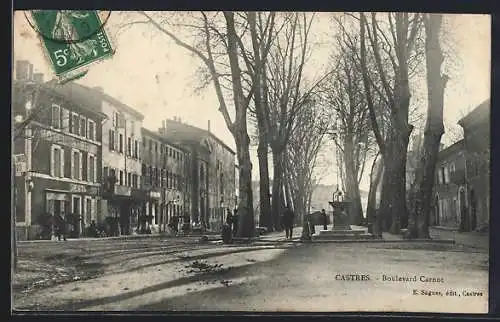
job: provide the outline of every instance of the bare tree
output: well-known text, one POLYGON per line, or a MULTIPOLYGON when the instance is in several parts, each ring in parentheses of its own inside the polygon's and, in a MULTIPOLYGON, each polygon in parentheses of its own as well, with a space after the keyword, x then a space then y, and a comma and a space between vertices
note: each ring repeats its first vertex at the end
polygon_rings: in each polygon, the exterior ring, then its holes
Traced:
POLYGON ((275 30, 275 12, 265 14, 261 12, 248 12, 247 17, 252 43, 252 49, 251 53, 245 52, 243 43, 239 42, 242 49, 242 56, 246 64, 252 80, 252 84, 255 84, 254 100, 254 110, 251 109, 251 115, 255 117, 257 128, 257 136, 258 146, 257 150, 259 166, 259 195, 260 213, 259 222, 260 226, 266 226, 269 232, 273 230, 273 225, 271 214, 269 172, 269 141, 270 135, 269 112, 267 95, 266 72, 266 60, 272 43, 279 33, 280 29, 275 30))
POLYGON ((401 222, 401 217, 407 217, 406 196, 406 155, 409 139, 413 126, 409 123, 410 97, 410 77, 418 66, 419 60, 419 38, 421 31, 421 15, 405 13, 387 13, 383 20, 376 13, 372 13, 369 19, 365 13, 361 13, 359 18, 360 32, 360 53, 363 81, 373 131, 383 159, 385 168, 383 175, 382 192, 380 210, 380 214, 385 217, 385 229, 389 228, 391 233, 399 233, 401 222), (373 98, 373 92, 378 93, 383 100, 382 108, 386 108, 389 116, 390 129, 384 139, 375 113, 376 109, 373 98), (370 70, 367 58, 370 54, 375 64, 375 70, 370 70))
POLYGON ((316 166, 318 154, 324 141, 330 119, 328 112, 320 107, 316 102, 312 102, 304 107, 297 117, 295 126, 289 141, 288 147, 285 159, 286 181, 290 190, 294 210, 298 217, 302 219, 302 223, 304 227, 303 233, 303 237, 308 237, 308 232, 304 218, 310 208, 312 196, 316 182, 314 175, 314 170, 316 166))
POLYGON ((345 185, 346 192, 352 204, 350 212, 350 223, 354 225, 361 225, 363 218, 363 214, 359 187, 359 183, 363 174, 368 151, 372 142, 369 118, 369 111, 366 104, 361 74, 354 58, 359 46, 359 40, 355 37, 348 35, 346 29, 340 28, 337 38, 337 44, 338 54, 331 59, 337 62, 328 83, 324 88, 325 104, 335 113, 336 119, 335 128, 331 130, 335 133, 334 142, 341 153, 340 158, 344 166, 339 169, 342 181, 345 185))
POLYGON ((284 21, 282 32, 276 39, 272 45, 263 75, 265 79, 264 95, 267 99, 265 115, 268 119, 269 143, 272 151, 273 161, 272 212, 274 228, 280 230, 279 220, 284 200, 283 187, 285 152, 295 124, 295 120, 302 107, 309 103, 312 93, 317 87, 321 80, 308 86, 304 80, 304 70, 310 50, 309 37, 314 16, 306 13, 284 13, 280 16, 284 21))
POLYGON ((423 150, 420 155, 421 159, 416 174, 417 186, 415 199, 414 212, 411 213, 409 224, 409 238, 430 238, 428 229, 431 207, 435 171, 441 138, 444 132, 443 116, 444 98, 444 91, 449 77, 441 72, 441 68, 444 58, 443 52, 441 48, 440 39, 441 28, 443 19, 442 14, 424 14, 423 17, 426 35, 425 40, 425 46, 428 94, 428 104, 426 125, 424 135, 423 150))
POLYGON ((240 218, 238 234, 246 237, 254 235, 253 197, 251 183, 251 175, 252 165, 249 152, 250 140, 247 128, 247 120, 248 108, 256 88, 251 79, 245 78, 245 71, 241 62, 241 53, 249 49, 241 47, 247 42, 241 39, 248 36, 247 30, 248 22, 244 13, 226 12, 215 12, 183 13, 178 20, 173 13, 158 13, 140 12, 143 20, 130 22, 128 25, 136 23, 147 23, 180 46, 200 59, 208 73, 207 83, 212 82, 219 104, 219 110, 223 117, 227 127, 233 136, 236 146, 239 169, 239 198, 238 211, 240 218), (250 82, 250 89, 246 91, 245 82, 250 82), (234 117, 231 117, 230 107, 234 108, 234 117))

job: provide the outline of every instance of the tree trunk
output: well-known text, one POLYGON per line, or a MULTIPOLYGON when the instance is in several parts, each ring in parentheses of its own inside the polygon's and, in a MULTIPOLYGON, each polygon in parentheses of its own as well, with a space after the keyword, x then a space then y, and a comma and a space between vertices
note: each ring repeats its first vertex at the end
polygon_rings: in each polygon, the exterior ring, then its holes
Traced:
POLYGON ((259 169, 259 195, 260 193, 259 201, 260 209, 259 226, 267 228, 269 232, 273 232, 273 223, 271 215, 271 208, 269 191, 270 182, 269 184, 268 153, 268 143, 265 135, 261 135, 261 130, 259 126, 259 143, 257 153, 258 153, 259 169))
POLYGON ((389 230, 391 234, 399 234, 401 229, 401 220, 407 216, 406 193, 406 170, 407 148, 409 140, 409 136, 404 129, 399 131, 396 139, 393 144, 392 152, 392 166, 389 170, 389 182, 391 193, 391 213, 390 211, 391 224, 389 230))
POLYGON ((377 193, 380 182, 383 172, 383 166, 382 159, 377 155, 373 163, 370 175, 370 185, 368 197, 367 208, 367 220, 369 224, 368 228, 370 233, 374 234, 375 236, 380 237, 381 235, 380 217, 377 214, 377 193))
POLYGON ((282 152, 277 149, 277 148, 272 147, 273 159, 273 174, 272 197, 272 213, 274 228, 278 231, 282 231, 281 223, 282 197, 282 187, 283 165, 283 157, 282 152))
POLYGON ((352 225, 360 225, 362 221, 363 217, 361 201, 358 183, 357 176, 356 166, 354 158, 354 149, 352 137, 345 137, 344 146, 344 157, 343 157, 345 169, 345 185, 348 198, 351 203, 351 207, 349 210, 349 223, 352 225))
POLYGON ((253 203, 252 186, 251 171, 252 167, 249 150, 250 140, 245 130, 244 132, 237 136, 238 140, 236 140, 238 162, 239 166, 239 195, 238 214, 240 219, 239 222, 238 237, 253 237, 255 232, 255 226, 253 212, 253 203))
MULTIPOLYGON (((234 124, 228 126, 232 133, 235 139, 239 169, 239 203, 238 208, 239 222, 238 237, 252 237, 255 233, 255 227, 253 211, 252 176, 252 165, 249 151, 250 141, 247 128, 247 111, 248 105, 246 102, 241 79, 241 70, 239 66, 239 60, 237 42, 237 33, 235 29, 234 13, 225 11, 224 14, 226 20, 227 32, 227 42, 228 46, 227 50, 231 71, 232 86, 235 111, 235 120, 234 124)), ((229 115, 223 113, 227 123, 231 123, 227 120, 229 115)))
POLYGON ((430 238, 428 226, 430 215, 435 171, 441 138, 444 132, 443 116, 444 96, 444 92, 448 77, 440 72, 442 63, 444 59, 439 39, 442 21, 442 14, 428 14, 424 19, 426 33, 425 46, 427 78, 428 94, 428 104, 426 124, 424 135, 423 149, 419 166, 417 169, 417 187, 415 202, 414 206, 415 210, 410 221, 409 234, 409 238, 430 238))

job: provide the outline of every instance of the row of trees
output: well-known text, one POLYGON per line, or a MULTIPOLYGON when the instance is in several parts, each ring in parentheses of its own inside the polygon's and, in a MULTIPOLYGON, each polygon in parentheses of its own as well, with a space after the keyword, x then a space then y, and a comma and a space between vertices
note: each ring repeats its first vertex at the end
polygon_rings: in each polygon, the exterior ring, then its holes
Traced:
POLYGON ((367 217, 372 224, 371 230, 379 237, 383 229, 396 233, 408 223, 411 237, 428 237, 427 226, 436 158, 443 129, 443 97, 447 77, 441 74, 443 55, 440 43, 442 16, 438 14, 370 13, 332 15, 335 28, 334 51, 330 59, 332 67, 313 79, 306 72, 313 48, 311 29, 317 17, 312 13, 240 12, 214 12, 160 13, 140 12, 140 18, 125 25, 148 24, 172 41, 200 59, 203 67, 201 71, 202 86, 213 85, 219 104, 219 110, 235 140, 239 167, 239 199, 238 211, 241 217, 239 235, 253 236, 254 222, 250 150, 252 121, 256 128, 255 138, 258 152, 260 192, 259 201, 261 225, 273 230, 280 228, 280 215, 284 204, 290 205, 301 215, 308 212, 315 183, 314 169, 323 143, 330 137, 340 152, 342 180, 348 196, 353 201, 352 224, 360 224, 363 218, 359 185, 369 159, 380 160, 373 163, 367 217), (417 196, 409 214, 406 201, 406 162, 409 139, 413 129, 410 119, 413 110, 411 81, 423 72, 424 57, 428 92, 428 107, 423 148, 417 174, 417 196), (381 184, 380 204, 376 204, 376 189, 381 184), (273 168, 272 189, 269 174, 269 166, 273 168))

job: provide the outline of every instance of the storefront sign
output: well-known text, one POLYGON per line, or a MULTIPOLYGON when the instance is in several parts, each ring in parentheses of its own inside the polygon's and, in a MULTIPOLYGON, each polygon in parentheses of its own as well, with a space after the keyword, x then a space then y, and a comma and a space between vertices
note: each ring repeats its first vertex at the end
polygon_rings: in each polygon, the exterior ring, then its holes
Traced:
POLYGON ((69 135, 62 134, 58 132, 45 129, 42 128, 40 131, 40 137, 47 139, 47 140, 60 145, 69 146, 80 150, 89 152, 94 154, 98 154, 98 147, 94 144, 73 137, 69 135))
POLYGON ((78 193, 90 195, 98 195, 99 193, 99 188, 94 186, 86 186, 86 185, 70 183, 69 190, 72 193, 78 193))

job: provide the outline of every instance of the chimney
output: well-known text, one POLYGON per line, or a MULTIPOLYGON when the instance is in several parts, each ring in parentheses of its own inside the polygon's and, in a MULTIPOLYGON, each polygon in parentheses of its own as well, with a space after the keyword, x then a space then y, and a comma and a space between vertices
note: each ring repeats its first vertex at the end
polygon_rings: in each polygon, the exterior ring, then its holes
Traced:
POLYGON ((42 73, 34 73, 33 76, 33 80, 37 83, 43 83, 44 81, 44 74, 42 73))
POLYGON ((212 121, 208 120, 208 132, 211 132, 211 122, 212 121))
POLYGON ((166 121, 164 120, 162 120, 162 129, 165 129, 166 127, 166 121))
POLYGON ((23 81, 32 80, 33 78, 33 66, 29 61, 25 60, 18 60, 15 67, 16 71, 16 80, 23 81))

